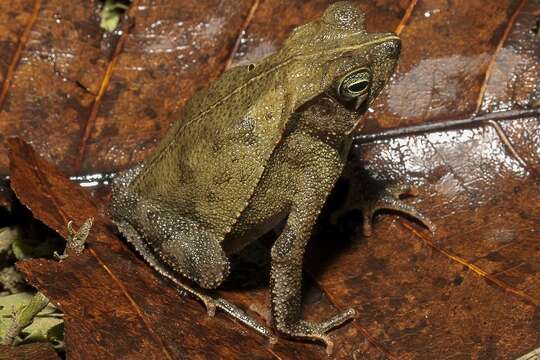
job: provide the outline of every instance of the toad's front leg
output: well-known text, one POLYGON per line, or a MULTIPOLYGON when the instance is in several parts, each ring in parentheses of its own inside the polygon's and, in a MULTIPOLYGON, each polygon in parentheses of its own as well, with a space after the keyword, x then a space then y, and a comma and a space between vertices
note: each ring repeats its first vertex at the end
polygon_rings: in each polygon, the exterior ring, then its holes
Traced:
POLYGON ((362 228, 364 236, 371 236, 375 212, 382 210, 388 210, 407 215, 417 220, 429 229, 433 234, 437 228, 429 218, 425 216, 414 207, 404 202, 400 196, 417 196, 418 190, 414 186, 399 183, 394 185, 385 187, 381 184, 372 181, 367 183, 365 188, 363 188, 361 192, 349 193, 346 202, 338 209, 331 214, 330 222, 336 224, 338 219, 344 214, 353 210, 362 210, 363 226, 362 228))
POLYGON ((375 198, 368 198, 363 201, 360 207, 363 215, 363 232, 364 236, 371 236, 372 232, 372 225, 375 212, 379 210, 391 210, 408 215, 424 224, 433 234, 436 229, 435 224, 428 218, 418 211, 415 207, 403 202, 399 197, 403 195, 416 196, 418 191, 417 191, 416 187, 405 184, 397 184, 387 188, 382 194, 380 194, 375 198))
POLYGON ((304 321, 301 317, 301 302, 302 268, 305 249, 313 227, 329 190, 333 184, 329 184, 328 180, 332 178, 332 173, 319 181, 307 182, 299 193, 294 196, 292 207, 284 229, 272 248, 271 291, 273 320, 278 331, 291 337, 324 342, 327 348, 327 352, 332 353, 333 343, 326 333, 355 316, 355 310, 349 309, 323 322, 317 323, 304 321))

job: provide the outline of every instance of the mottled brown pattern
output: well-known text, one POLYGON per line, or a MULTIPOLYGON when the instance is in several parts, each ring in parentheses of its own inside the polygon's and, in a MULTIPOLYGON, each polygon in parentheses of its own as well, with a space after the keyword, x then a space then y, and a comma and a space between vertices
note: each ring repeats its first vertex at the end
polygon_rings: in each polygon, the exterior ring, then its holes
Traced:
POLYGON ((183 104, 197 91, 219 76, 251 4, 251 0, 233 1, 191 1, 141 0, 133 14, 136 20, 125 43, 124 50, 118 57, 113 74, 99 110, 81 162, 81 167, 76 171, 92 172, 96 170, 96 159, 100 159, 100 171, 113 171, 141 161, 147 156, 172 123, 176 120, 183 104))
POLYGON ((465 118, 475 113, 478 98, 492 58, 495 56, 504 31, 510 24, 512 16, 519 6, 520 0, 507 0, 491 2, 461 0, 450 3, 441 1, 419 1, 400 36, 404 42, 403 51, 394 81, 390 84, 374 106, 375 111, 372 115, 373 127, 386 128, 411 125, 431 121, 465 118))
MULTIPOLYGON (((7 169, 8 164, 7 153, 4 144, 9 136, 19 135, 34 143, 37 149, 67 170, 71 170, 76 159, 76 150, 86 118, 101 79, 113 41, 101 33, 95 11, 98 1, 89 1, 81 3, 55 0, 43 0, 38 2, 36 18, 30 18, 25 21, 33 21, 33 25, 20 55, 20 59, 10 81, 10 85, 0 111, 0 168, 7 169)), ((2 52, 2 57, 10 56, 9 52, 2 52)))
POLYGON ((17 56, 17 48, 26 44, 18 44, 26 29, 32 26, 32 17, 33 7, 36 2, 31 0, 26 1, 10 2, 4 2, 0 3, 0 54, 3 54, 0 58, 0 83, 1 95, 0 100, 4 95, 6 85, 4 81, 10 68, 14 69, 18 61, 17 56))

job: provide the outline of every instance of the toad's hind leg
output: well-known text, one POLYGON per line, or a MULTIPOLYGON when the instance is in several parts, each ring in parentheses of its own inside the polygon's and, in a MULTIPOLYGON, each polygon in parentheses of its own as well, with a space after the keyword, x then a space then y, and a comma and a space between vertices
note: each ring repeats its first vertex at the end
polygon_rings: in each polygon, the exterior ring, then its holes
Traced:
POLYGON ((211 234, 202 230, 192 223, 186 227, 186 223, 178 219, 174 222, 168 221, 166 223, 174 226, 161 226, 163 219, 156 219, 157 214, 150 211, 143 211, 144 216, 148 216, 151 221, 142 223, 148 224, 144 228, 145 235, 152 234, 152 240, 162 239, 154 242, 154 246, 150 247, 133 226, 126 221, 114 221, 118 228, 148 263, 158 272, 170 280, 182 290, 203 302, 209 315, 213 316, 218 308, 234 319, 253 329, 273 342, 275 338, 271 331, 248 316, 244 311, 233 304, 221 298, 214 298, 180 280, 178 273, 206 288, 212 288, 218 286, 228 274, 229 268, 229 263, 218 242, 209 236, 204 237, 211 234), (183 225, 178 228, 174 225, 183 225), (190 234, 190 230, 196 231, 190 234))

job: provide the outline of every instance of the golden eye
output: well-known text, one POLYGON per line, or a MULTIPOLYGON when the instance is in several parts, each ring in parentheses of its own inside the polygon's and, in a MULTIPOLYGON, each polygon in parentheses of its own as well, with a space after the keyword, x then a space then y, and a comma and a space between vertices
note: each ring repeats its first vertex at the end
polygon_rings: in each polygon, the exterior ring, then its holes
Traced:
POLYGON ((368 69, 362 68, 364 69, 358 69, 351 72, 344 76, 341 80, 338 87, 338 94, 339 98, 345 101, 349 101, 364 95, 369 91, 371 80, 371 75, 368 69))

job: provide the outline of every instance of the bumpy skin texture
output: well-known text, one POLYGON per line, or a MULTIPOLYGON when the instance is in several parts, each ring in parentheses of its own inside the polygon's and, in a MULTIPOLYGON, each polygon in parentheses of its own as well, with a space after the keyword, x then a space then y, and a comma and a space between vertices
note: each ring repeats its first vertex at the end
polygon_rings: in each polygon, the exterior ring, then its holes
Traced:
POLYGON ((285 227, 272 249, 271 289, 273 319, 279 331, 294 337, 320 339, 338 320, 320 324, 307 324, 300 319, 301 283, 303 256, 313 226, 328 195, 342 171, 351 141, 351 132, 358 124, 359 115, 376 97, 393 72, 398 58, 400 42, 394 34, 370 34, 365 31, 362 14, 347 2, 330 5, 320 20, 296 28, 279 51, 256 63, 231 69, 210 87, 194 96, 185 107, 182 117, 169 131, 152 156, 139 166, 121 174, 115 182, 110 210, 113 219, 120 224, 127 224, 138 233, 137 244, 145 243, 141 253, 151 253, 163 264, 205 288, 215 288, 225 279, 229 271, 227 255, 240 249, 286 218, 285 227), (369 76, 369 85, 361 99, 340 96, 340 80, 359 69, 364 69, 369 76))

